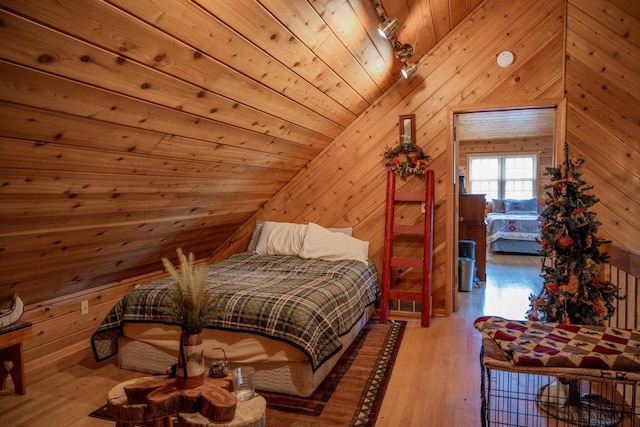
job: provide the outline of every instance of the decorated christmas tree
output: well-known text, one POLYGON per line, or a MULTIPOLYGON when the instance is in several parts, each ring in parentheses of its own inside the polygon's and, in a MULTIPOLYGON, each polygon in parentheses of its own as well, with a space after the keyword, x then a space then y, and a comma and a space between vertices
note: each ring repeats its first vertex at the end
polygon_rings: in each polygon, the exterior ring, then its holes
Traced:
POLYGON ((607 253, 600 250, 600 246, 609 241, 598 238, 597 234, 600 223, 595 218, 596 214, 590 210, 599 200, 588 192, 593 188, 585 183, 581 178, 580 166, 585 162, 583 158, 570 159, 567 143, 564 145, 564 162, 558 167, 547 168, 546 175, 550 175, 551 183, 545 187, 546 191, 544 203, 545 207, 541 215, 541 237, 544 286, 540 295, 530 295, 530 308, 527 313, 529 320, 570 324, 603 325, 604 321, 612 316, 615 310, 614 300, 618 298, 618 288, 608 281, 601 280, 603 265, 608 258, 607 253))

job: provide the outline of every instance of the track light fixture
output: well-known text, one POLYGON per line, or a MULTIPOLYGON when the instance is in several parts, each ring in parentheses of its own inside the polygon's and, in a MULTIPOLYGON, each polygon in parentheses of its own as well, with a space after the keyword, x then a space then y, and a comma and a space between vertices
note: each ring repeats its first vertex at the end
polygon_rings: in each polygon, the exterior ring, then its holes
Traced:
POLYGON ((404 65, 401 71, 403 77, 406 79, 410 78, 412 75, 416 73, 417 69, 417 64, 413 63, 402 62, 404 63, 404 65))
POLYGON ((378 26, 378 31, 385 39, 390 40, 395 36, 395 32, 398 27, 399 23, 398 18, 390 18, 382 22, 378 26))
POLYGON ((414 47, 409 44, 404 44, 398 41, 395 37, 395 33, 399 25, 398 19, 394 17, 390 19, 382 7, 379 0, 371 0, 380 20, 378 26, 378 30, 381 36, 390 41, 391 44, 394 50, 394 56, 402 61, 403 65, 401 72, 403 77, 407 79, 417 72, 417 64, 413 63, 408 63, 406 60, 412 57, 414 53, 414 47))
POLYGON ((414 50, 413 46, 409 44, 402 44, 396 41, 394 41, 393 45, 395 53, 395 57, 398 59, 404 59, 409 58, 413 56, 414 50))

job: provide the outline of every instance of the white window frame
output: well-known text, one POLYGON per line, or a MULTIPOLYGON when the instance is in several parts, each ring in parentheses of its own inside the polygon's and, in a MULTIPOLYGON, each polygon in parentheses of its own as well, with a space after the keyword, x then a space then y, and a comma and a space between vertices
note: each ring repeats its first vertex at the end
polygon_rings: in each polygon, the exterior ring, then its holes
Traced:
MULTIPOLYGON (((474 179, 473 175, 472 162, 475 159, 498 159, 498 176, 497 180, 498 192, 498 197, 494 197, 490 194, 486 194, 488 199, 494 198, 503 199, 505 198, 506 181, 505 174, 505 167, 506 159, 517 158, 531 158, 533 162, 533 166, 531 182, 531 198, 537 197, 538 158, 536 153, 500 154, 492 153, 493 154, 473 155, 469 155, 467 168, 468 172, 468 188, 470 193, 473 193, 473 185, 474 179)), ((520 181, 529 181, 529 179, 525 178, 516 180, 520 181)), ((527 197, 519 197, 522 198, 529 198, 527 197)))

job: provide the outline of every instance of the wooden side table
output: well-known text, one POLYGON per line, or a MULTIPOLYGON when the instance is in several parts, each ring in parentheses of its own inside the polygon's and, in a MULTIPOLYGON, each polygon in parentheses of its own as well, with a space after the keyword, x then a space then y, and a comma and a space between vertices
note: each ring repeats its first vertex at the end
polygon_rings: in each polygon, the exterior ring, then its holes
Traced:
POLYGON ((0 389, 5 389, 7 379, 10 374, 13 381, 15 392, 22 395, 26 394, 26 387, 24 365, 23 346, 23 342, 32 337, 32 324, 28 321, 27 323, 15 324, 0 330, 0 362, 3 364, 0 367, 0 389))
MULTIPOLYGON (((220 388, 222 395, 229 392, 219 387, 222 382, 230 384, 231 375, 223 379, 205 378, 205 385, 189 389, 177 389, 171 386, 175 380, 166 376, 143 377, 129 380, 117 385, 110 390, 107 396, 109 411, 116 421, 116 427, 133 427, 140 424, 150 427, 174 427, 173 417, 177 416, 178 425, 182 427, 264 427, 266 423, 266 401, 261 395, 246 401, 238 402, 232 397, 235 407, 234 417, 225 421, 212 421, 199 412, 189 412, 200 409, 191 408, 194 399, 201 400, 198 396, 202 393, 215 392, 214 388, 220 388), (158 399, 158 396, 166 395, 170 397, 177 393, 180 397, 180 404, 176 406, 172 404, 164 404, 165 398, 158 399), (132 389, 139 389, 135 396, 132 396, 132 389)), ((176 399, 170 399, 170 403, 175 403, 176 399)), ((218 403, 225 403, 224 399, 218 403)))
POLYGON ((263 397, 258 395, 251 399, 244 401, 238 401, 235 416, 232 420, 226 422, 220 423, 209 420, 201 414, 197 413, 178 413, 179 426, 192 427, 266 427, 266 401, 263 397))

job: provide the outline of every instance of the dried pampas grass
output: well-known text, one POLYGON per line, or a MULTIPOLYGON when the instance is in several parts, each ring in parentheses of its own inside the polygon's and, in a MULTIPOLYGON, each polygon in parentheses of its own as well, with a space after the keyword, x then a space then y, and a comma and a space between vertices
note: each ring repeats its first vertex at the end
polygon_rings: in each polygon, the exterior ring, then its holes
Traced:
POLYGON ((181 270, 176 269, 169 259, 162 257, 162 262, 165 268, 176 281, 176 285, 170 290, 171 308, 171 314, 175 321, 181 325, 183 333, 190 334, 200 333, 205 325, 210 321, 215 313, 215 308, 212 303, 214 298, 212 293, 206 290, 206 266, 196 266, 194 254, 190 253, 186 257, 179 247, 177 252, 181 270))

